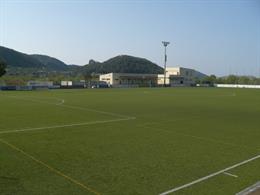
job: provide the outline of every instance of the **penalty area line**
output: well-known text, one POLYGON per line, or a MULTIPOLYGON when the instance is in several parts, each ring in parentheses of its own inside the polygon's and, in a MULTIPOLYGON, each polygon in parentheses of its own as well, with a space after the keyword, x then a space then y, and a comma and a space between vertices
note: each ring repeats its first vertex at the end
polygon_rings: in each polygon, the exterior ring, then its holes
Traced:
POLYGON ((29 158, 35 162, 41 165, 46 168, 50 171, 60 176, 74 184, 79 186, 85 190, 94 194, 99 195, 100 195, 100 193, 93 189, 80 182, 73 178, 69 176, 54 168, 40 160, 31 155, 27 153, 23 150, 8 142, 2 139, 0 139, 0 142, 8 146, 12 149, 23 154, 25 156, 29 158))
POLYGON ((77 126, 81 126, 90 125, 98 124, 109 123, 122 121, 133 120, 137 119, 134 117, 130 117, 132 118, 115 119, 99 121, 86 122, 80 123, 69 124, 61 125, 50 126, 42 127, 30 128, 20 129, 12 130, 0 131, 0 134, 4 134, 20 132, 34 131, 50 129, 61 128, 77 126))
POLYGON ((227 172, 223 172, 223 174, 233 177, 238 178, 238 176, 227 172))
POLYGON ((61 105, 65 103, 65 100, 63 99, 62 98, 61 102, 56 104, 57 105, 61 105))
POLYGON ((260 154, 258 155, 257 155, 249 159, 243 161, 239 163, 235 164, 231 166, 216 172, 206 176, 198 179, 191 182, 175 188, 169 190, 159 194, 160 195, 167 195, 172 193, 183 189, 189 187, 193 185, 209 179, 223 173, 235 168, 243 165, 260 158, 260 154))

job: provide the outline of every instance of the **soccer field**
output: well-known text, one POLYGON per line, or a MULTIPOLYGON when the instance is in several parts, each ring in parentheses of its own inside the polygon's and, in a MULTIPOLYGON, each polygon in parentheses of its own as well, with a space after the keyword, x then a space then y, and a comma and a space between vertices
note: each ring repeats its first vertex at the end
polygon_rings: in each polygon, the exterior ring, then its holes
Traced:
POLYGON ((187 88, 186 88, 141 88, 137 89, 100 89, 78 90, 58 90, 21 92, 6 92, 0 91, 0 195, 29 195, 33 194, 72 195, 88 194, 123 195, 154 195, 165 194, 210 195, 235 194, 252 185, 260 180, 260 90, 248 89, 187 88))

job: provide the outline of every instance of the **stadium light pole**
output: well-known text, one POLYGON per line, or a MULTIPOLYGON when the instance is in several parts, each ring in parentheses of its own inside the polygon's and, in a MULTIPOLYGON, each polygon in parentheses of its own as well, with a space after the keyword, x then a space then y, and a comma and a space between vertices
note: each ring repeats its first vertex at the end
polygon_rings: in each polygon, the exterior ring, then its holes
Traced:
POLYGON ((166 87, 166 67, 167 58, 166 49, 168 44, 169 46, 170 42, 162 41, 162 43, 165 49, 164 50, 164 87, 166 87))

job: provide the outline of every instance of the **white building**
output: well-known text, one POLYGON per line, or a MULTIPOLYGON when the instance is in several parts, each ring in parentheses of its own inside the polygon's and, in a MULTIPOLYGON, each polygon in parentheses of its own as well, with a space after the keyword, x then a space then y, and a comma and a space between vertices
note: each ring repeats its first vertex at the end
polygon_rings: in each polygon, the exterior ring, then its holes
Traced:
MULTIPOLYGON (((196 79, 200 79, 206 76, 206 75, 197 71, 193 69, 186 68, 180 67, 168 67, 170 68, 166 68, 166 76, 165 83, 166 85, 175 86, 190 86, 195 84, 196 79)), ((159 74, 158 77, 158 85, 163 85, 164 83, 164 74, 159 74)))
POLYGON ((64 87, 71 87, 72 85, 72 81, 61 81, 61 86, 64 87))
POLYGON ((126 87, 130 86, 135 87, 147 87, 156 86, 157 84, 157 79, 158 75, 156 74, 145 74, 127 73, 107 73, 109 74, 100 75, 100 79, 98 80, 105 82, 110 86, 117 87, 126 87))
MULTIPOLYGON (((125 73, 110 73, 106 74, 100 75, 99 80, 105 82, 110 86, 117 87, 125 87, 130 86, 143 87, 160 86, 164 84, 164 74, 145 74, 125 73)), ((166 69, 166 80, 165 84, 169 86, 188 86, 195 85, 195 82, 197 78, 199 79, 205 77, 206 75, 195 70, 181 67, 172 67, 166 69)))

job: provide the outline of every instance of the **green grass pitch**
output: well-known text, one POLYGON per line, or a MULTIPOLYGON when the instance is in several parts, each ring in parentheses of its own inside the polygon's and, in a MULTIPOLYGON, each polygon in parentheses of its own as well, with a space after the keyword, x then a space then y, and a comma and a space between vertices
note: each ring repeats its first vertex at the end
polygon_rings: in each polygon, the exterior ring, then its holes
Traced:
POLYGON ((34 91, 30 92, 8 92, 0 91, 0 195, 37 195, 41 194, 62 195, 100 194, 109 195, 157 195, 187 184, 189 185, 169 194, 206 195, 211 194, 218 195, 235 194, 260 180, 260 114, 260 90, 248 89, 187 88, 186 88, 140 88, 136 89, 109 89, 34 91), (254 159, 208 178, 205 177, 255 157, 254 159), (206 178, 197 183, 200 178, 206 178))

